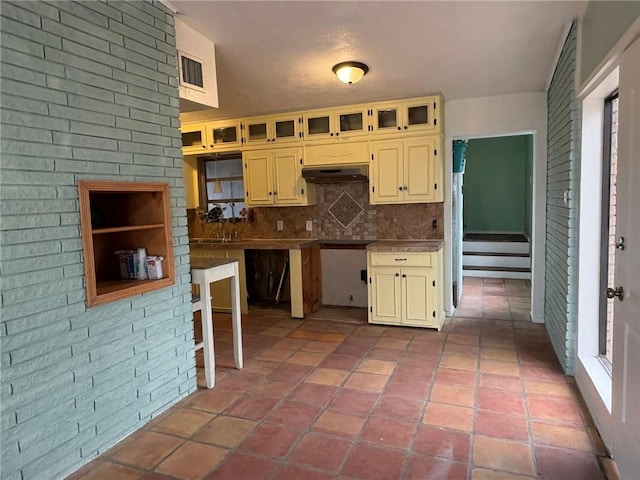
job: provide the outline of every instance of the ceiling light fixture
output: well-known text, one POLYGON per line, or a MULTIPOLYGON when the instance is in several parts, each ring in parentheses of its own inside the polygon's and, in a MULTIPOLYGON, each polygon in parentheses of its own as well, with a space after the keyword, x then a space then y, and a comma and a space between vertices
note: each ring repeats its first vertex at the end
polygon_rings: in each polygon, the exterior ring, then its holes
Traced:
POLYGON ((332 71, 335 73, 339 80, 346 84, 350 85, 356 83, 362 79, 365 74, 369 71, 369 67, 364 63, 352 61, 348 61, 339 63, 333 66, 332 71))

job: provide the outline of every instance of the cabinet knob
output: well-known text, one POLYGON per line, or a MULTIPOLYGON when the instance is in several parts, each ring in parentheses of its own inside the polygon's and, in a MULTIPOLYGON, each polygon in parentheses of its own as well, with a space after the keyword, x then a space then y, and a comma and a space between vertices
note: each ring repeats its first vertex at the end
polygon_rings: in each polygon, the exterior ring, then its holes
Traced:
POLYGON ((406 278, 408 276, 406 274, 402 274, 402 278, 406 278))
POLYGON ((267 142, 271 142, 271 139, 267 139, 267 142))
POLYGON ((206 145, 202 145, 202 148, 205 149, 207 148, 206 145))
POLYGON ((277 191, 274 191, 273 194, 276 195, 277 195, 277 191))
POLYGON ((340 132, 337 132, 336 135, 336 136, 340 136, 339 135, 340 132))
POLYGON ((409 128, 406 126, 404 126, 404 129, 406 130, 409 128))
POLYGON ((334 136, 334 133, 330 133, 330 136, 334 136))
POLYGON ((270 197, 273 193, 271 192, 269 192, 270 197))
POLYGON ((398 125, 397 130, 401 131, 401 127, 399 126, 398 125))
POLYGON ((395 276, 398 277, 399 277, 400 274, 399 273, 395 273, 395 276))
POLYGON ((404 186, 403 189, 404 190, 406 191, 408 189, 407 186, 404 186))
POLYGON ((273 142, 274 142, 277 140, 274 138, 270 140, 273 142))
POLYGON ((211 146, 210 144, 210 148, 214 148, 214 147, 213 143, 211 146))
POLYGON ((403 189, 403 187, 401 186, 399 186, 399 191, 402 191, 403 189))

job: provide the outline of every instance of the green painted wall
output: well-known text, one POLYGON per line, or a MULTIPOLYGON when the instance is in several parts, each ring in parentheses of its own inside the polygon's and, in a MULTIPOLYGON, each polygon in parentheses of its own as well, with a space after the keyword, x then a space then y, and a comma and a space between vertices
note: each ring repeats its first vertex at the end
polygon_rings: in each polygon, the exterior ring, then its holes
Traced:
POLYGON ((466 232, 482 233, 487 232, 499 232, 524 233, 526 220, 525 207, 531 205, 525 198, 530 192, 526 185, 528 181, 527 159, 531 154, 531 146, 530 135, 513 136, 470 140, 466 155, 466 165, 464 183, 464 205, 463 219, 466 232))

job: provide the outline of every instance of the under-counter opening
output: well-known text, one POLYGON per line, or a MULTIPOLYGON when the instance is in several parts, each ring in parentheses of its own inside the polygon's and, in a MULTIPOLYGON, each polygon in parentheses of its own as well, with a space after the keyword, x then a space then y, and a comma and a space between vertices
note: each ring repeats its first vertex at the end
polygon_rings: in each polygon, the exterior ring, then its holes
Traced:
POLYGON ((285 308, 289 307, 291 302, 289 272, 290 268, 289 261, 289 250, 255 249, 245 249, 245 266, 248 301, 250 305, 257 306, 281 305, 285 308))

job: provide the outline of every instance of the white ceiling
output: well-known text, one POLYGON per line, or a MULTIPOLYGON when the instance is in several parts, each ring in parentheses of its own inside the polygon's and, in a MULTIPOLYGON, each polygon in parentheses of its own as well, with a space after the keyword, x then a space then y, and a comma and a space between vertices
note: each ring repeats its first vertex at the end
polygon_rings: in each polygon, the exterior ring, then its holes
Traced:
MULTIPOLYGON (((215 43, 220 109, 184 113, 182 121, 238 117, 441 93, 447 100, 544 90, 554 62, 564 27, 582 12, 586 2, 556 1, 460 1, 436 2, 416 1, 193 1, 171 0, 170 5, 176 8, 181 19, 215 43), (366 63, 371 69, 360 83, 350 86, 340 83, 330 69, 335 63, 354 59, 366 63)), ((183 112, 190 109, 183 104, 183 112)))

